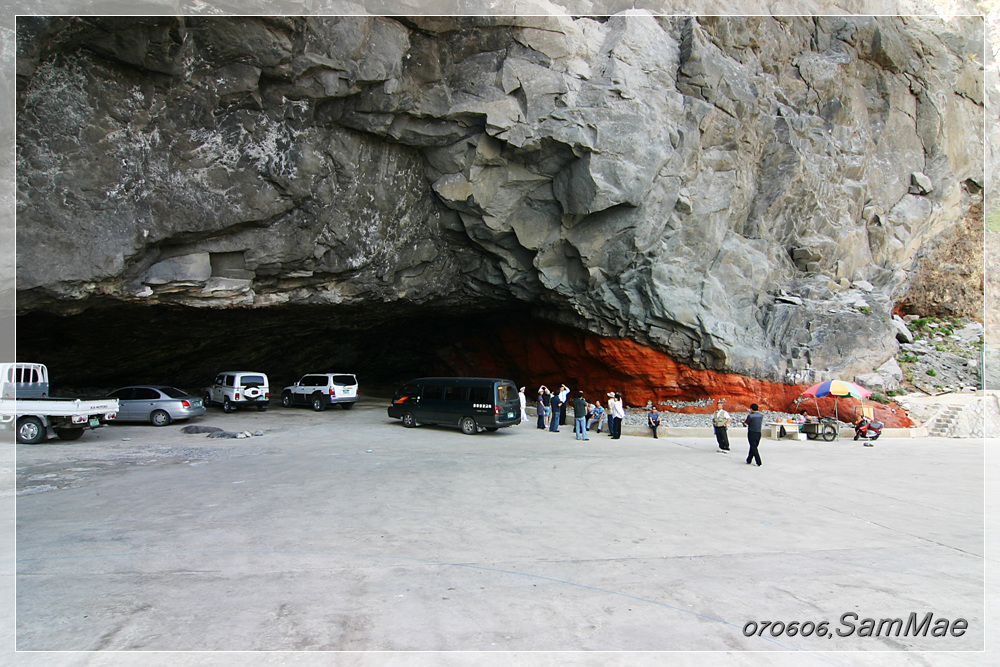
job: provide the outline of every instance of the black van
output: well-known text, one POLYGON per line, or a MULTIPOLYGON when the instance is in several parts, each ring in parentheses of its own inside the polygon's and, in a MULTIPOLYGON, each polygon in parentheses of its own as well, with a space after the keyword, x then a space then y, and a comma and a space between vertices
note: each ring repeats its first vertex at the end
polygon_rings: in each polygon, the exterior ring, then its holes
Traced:
POLYGON ((439 424, 459 426, 465 434, 473 435, 484 429, 491 431, 520 423, 520 405, 517 388, 511 380, 491 378, 433 377, 412 380, 397 391, 388 410, 389 417, 401 419, 404 426, 413 427, 422 424, 439 424))

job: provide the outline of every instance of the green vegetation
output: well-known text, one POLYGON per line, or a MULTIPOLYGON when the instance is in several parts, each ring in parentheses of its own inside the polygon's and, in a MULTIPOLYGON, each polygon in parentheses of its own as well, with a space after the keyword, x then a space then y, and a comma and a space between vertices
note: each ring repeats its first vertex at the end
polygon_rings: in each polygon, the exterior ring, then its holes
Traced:
POLYGON ((879 394, 873 393, 869 398, 870 401, 886 404, 889 402, 887 398, 879 394))
POLYGON ((933 369, 929 369, 925 372, 928 376, 935 377, 937 374, 935 370, 933 369))
POLYGON ((858 309, 862 314, 868 315, 872 314, 872 308, 868 306, 859 306, 858 309))
POLYGON ((986 218, 986 227, 988 231, 995 233, 1000 233, 1000 210, 987 211, 986 218))

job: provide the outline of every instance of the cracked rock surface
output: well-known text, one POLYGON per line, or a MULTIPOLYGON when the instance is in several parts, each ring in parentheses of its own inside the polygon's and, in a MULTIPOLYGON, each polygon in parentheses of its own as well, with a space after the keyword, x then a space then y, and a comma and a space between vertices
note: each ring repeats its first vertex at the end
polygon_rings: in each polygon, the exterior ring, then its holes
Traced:
POLYGON ((891 311, 908 293, 921 250, 981 209, 984 174, 983 21, 890 17, 656 17, 631 9, 610 17, 170 17, 19 18, 17 26, 17 265, 18 311, 76 312, 99 302, 215 308, 308 305, 375 309, 389 319, 396 305, 487 309, 527 303, 537 316, 606 336, 634 339, 692 366, 799 384, 829 372, 849 377, 884 364, 898 349, 891 311))

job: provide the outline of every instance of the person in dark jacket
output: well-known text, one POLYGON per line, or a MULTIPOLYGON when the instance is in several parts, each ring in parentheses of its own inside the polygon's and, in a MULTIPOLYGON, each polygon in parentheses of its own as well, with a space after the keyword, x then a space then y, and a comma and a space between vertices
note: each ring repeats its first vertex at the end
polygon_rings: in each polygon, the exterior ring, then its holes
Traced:
POLYGON ((652 429, 653 438, 658 439, 657 430, 660 425, 660 415, 657 406, 654 405, 647 417, 648 426, 652 429))
POLYGON ((579 391, 573 403, 574 417, 574 432, 577 440, 589 440, 587 429, 587 409, 588 405, 583 391, 579 391))
POLYGON ((748 428, 749 453, 745 463, 750 464, 753 459, 759 468, 762 465, 758 450, 758 446, 761 438, 764 415, 758 411, 758 405, 755 403, 750 405, 750 412, 743 422, 748 428))
POLYGON ((553 392, 550 397, 550 403, 551 413, 549 429, 550 432, 559 432, 559 411, 562 404, 559 398, 559 392, 553 392))

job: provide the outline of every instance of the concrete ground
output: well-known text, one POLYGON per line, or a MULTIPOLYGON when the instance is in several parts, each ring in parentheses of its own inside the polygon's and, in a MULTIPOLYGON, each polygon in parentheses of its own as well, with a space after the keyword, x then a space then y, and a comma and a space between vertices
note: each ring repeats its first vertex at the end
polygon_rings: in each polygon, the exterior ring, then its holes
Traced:
POLYGON ((16 627, 3 637, 17 647, 17 664, 442 664, 616 664, 992 664, 983 648, 989 637, 983 574, 997 559, 984 559, 984 513, 996 509, 984 496, 984 457, 989 481, 996 482, 996 441, 885 438, 876 443, 764 441, 763 467, 747 466, 744 433, 734 432, 734 453, 718 453, 711 438, 574 438, 570 426, 555 434, 527 425, 471 436, 443 427, 404 428, 375 400, 348 411, 271 408, 267 413, 211 411, 195 423, 265 434, 234 441, 180 433, 181 426, 118 425, 89 433, 78 442, 16 447, 16 486, 2 500, 4 529, 12 527, 11 502, 16 497, 16 557, 5 561, 4 582, 16 584, 16 627), (907 618, 913 613, 969 623, 962 636, 865 637, 840 620, 907 618), (771 632, 765 621, 825 626, 825 636, 771 632))

